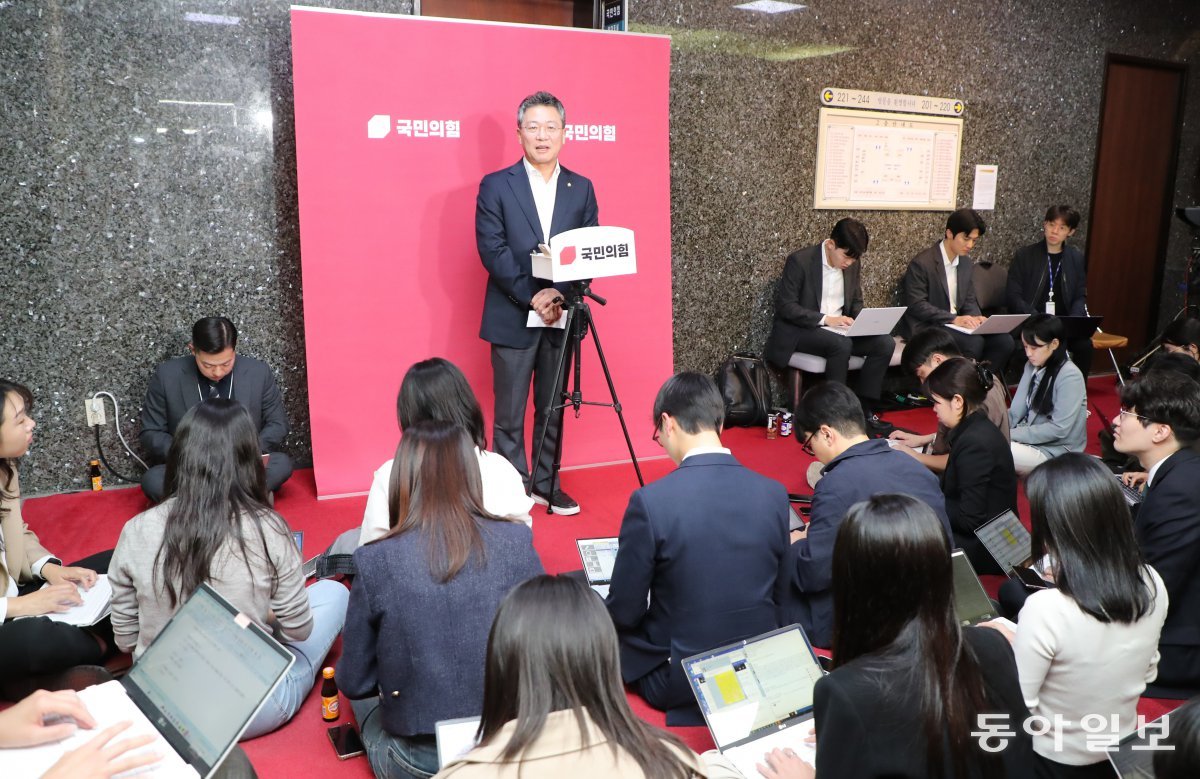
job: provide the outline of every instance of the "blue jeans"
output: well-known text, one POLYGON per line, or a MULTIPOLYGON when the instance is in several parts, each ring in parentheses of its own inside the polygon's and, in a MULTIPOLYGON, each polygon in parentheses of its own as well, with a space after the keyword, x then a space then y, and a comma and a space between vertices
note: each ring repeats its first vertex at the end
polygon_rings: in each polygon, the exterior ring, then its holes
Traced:
POLYGON ((269 733, 289 721, 300 707, 314 685, 317 673, 332 644, 343 628, 348 602, 349 592, 345 586, 337 582, 321 580, 308 587, 307 592, 313 619, 313 628, 308 638, 302 641, 285 643, 285 647, 295 656, 296 661, 251 722, 241 739, 245 740, 269 733))
POLYGON ((373 773, 379 779, 428 779, 438 772, 438 757, 435 737, 431 734, 406 737, 392 734, 384 730, 377 697, 350 701, 373 773))

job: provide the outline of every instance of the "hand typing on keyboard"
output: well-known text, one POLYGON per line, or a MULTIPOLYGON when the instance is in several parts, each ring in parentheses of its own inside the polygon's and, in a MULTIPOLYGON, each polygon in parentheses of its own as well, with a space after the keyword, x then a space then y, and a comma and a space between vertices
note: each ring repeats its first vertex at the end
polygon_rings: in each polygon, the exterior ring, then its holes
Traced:
MULTIPOLYGON (((815 753, 808 754, 803 757, 792 749, 788 748, 782 749, 776 748, 764 756, 765 765, 760 763, 757 767, 760 774, 768 779, 809 779, 816 776, 814 767, 808 760, 815 759, 815 753)), ((815 743, 815 734, 811 734, 806 741, 810 743, 815 743)))

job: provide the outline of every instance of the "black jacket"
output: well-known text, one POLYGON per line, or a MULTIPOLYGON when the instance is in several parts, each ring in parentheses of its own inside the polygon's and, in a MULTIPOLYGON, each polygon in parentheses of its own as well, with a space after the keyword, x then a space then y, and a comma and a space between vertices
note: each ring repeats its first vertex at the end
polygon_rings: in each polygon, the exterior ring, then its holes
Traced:
POLYGON ((978 527, 1008 509, 1017 512, 1017 479, 1010 447, 1003 435, 982 410, 977 410, 964 418, 949 434, 950 451, 946 469, 942 477, 943 492, 956 546, 963 549, 978 573, 1003 573, 973 532, 978 527))
MULTIPOLYGON (((1018 249, 1008 270, 1006 293, 1006 305, 1009 313, 1022 313, 1031 314, 1043 312, 1048 292, 1048 265, 1046 241, 1041 241, 1018 249)), ((1077 248, 1064 244, 1061 268, 1055 283, 1059 305, 1056 309, 1056 314, 1062 316, 1086 316, 1086 272, 1083 255, 1077 248)))
MULTIPOLYGON (((798 338, 802 331, 819 327, 822 316, 820 307, 823 290, 823 276, 821 244, 794 252, 788 256, 777 291, 773 325, 765 351, 766 359, 777 366, 786 366, 796 348, 798 338)), ((843 315, 856 318, 863 308, 859 264, 856 262, 843 271, 844 297, 843 315)))

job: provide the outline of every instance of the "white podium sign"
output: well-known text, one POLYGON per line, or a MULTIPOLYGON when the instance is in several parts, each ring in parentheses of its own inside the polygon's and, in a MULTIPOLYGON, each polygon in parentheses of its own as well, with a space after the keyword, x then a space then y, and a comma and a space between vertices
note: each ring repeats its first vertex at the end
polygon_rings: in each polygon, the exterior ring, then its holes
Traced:
POLYGON ((555 283, 614 276, 636 274, 636 264, 634 232, 627 228, 608 226, 598 226, 573 229, 553 236, 549 244, 550 254, 537 252, 531 253, 532 275, 555 283))

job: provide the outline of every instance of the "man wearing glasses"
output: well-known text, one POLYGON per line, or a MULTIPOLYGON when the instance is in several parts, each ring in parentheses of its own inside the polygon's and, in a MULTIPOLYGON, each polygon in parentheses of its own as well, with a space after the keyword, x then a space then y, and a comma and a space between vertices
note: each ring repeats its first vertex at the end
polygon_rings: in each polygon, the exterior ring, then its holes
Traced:
POLYGON ((1145 693, 1153 697, 1183 699, 1200 692, 1200 575, 1200 500, 1200 455, 1195 448, 1200 439, 1200 384, 1181 374, 1165 371, 1152 371, 1136 382, 1127 383, 1120 391, 1122 410, 1114 420, 1114 447, 1121 453, 1136 456, 1148 473, 1143 500, 1136 510, 1135 531, 1143 557, 1162 577, 1169 599, 1169 612, 1160 637, 1158 677, 1145 693))
POLYGON ((489 275, 479 337, 490 343, 495 403, 493 449, 510 461, 521 475, 534 500, 559 515, 577 514, 581 508, 565 492, 552 488, 552 467, 561 425, 561 413, 551 415, 541 455, 531 475, 525 450, 524 421, 531 380, 534 391, 535 426, 533 441, 541 440, 546 410, 553 405, 554 372, 565 333, 559 328, 527 326, 531 311, 547 326, 559 321, 566 290, 532 276, 530 254, 560 232, 598 224, 598 207, 592 182, 557 163, 564 142, 565 110, 560 100, 546 92, 538 92, 523 99, 517 111, 517 137, 525 154, 520 162, 485 176, 480 184, 476 210, 477 247, 483 264, 489 275))
POLYGON ((220 398, 238 401, 247 409, 259 432, 260 448, 265 460, 267 489, 273 493, 289 478, 293 470, 291 459, 279 449, 288 432, 288 423, 280 392, 269 366, 262 361, 235 353, 238 333, 232 322, 224 317, 205 317, 194 324, 188 354, 159 364, 149 384, 143 408, 140 441, 151 462, 160 463, 148 468, 142 479, 143 491, 152 502, 161 501, 164 491, 165 463, 178 423, 190 408, 204 401, 220 398))

